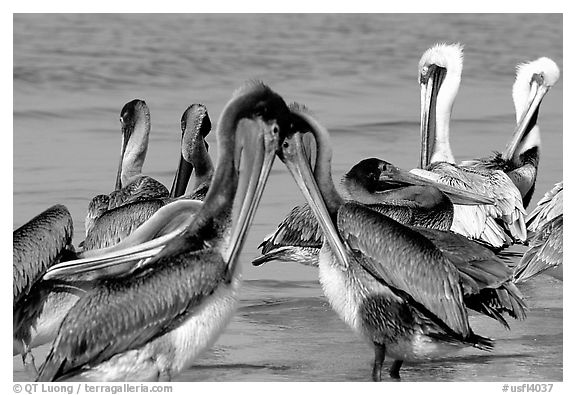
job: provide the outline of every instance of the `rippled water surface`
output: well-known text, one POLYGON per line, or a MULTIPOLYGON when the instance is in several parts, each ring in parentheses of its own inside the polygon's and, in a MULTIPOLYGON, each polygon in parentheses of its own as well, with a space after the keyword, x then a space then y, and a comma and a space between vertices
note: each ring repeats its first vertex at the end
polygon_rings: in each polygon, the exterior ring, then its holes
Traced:
MULTIPOLYGON (((513 15, 391 15, 381 14, 341 15, 14 15, 14 229, 54 203, 64 203, 74 216, 75 245, 83 239, 86 208, 92 196, 113 190, 120 143, 119 112, 124 103, 134 98, 144 98, 151 109, 152 129, 144 172, 169 185, 178 160, 181 113, 195 101, 206 104, 214 123, 232 91, 246 79, 261 78, 287 100, 307 104, 332 133, 334 177, 338 178, 362 158, 379 157, 404 168, 416 167, 418 157, 419 91, 416 66, 423 51, 437 41, 465 43, 464 72, 451 123, 451 144, 457 160, 483 156, 505 147, 515 125, 511 93, 516 64, 545 55, 555 60, 562 71, 562 17, 558 15, 521 14, 513 15)), ((213 348, 176 379, 184 381, 369 381, 372 349, 349 330, 328 305, 317 280, 317 269, 276 262, 254 269, 248 262, 258 254, 256 246, 296 204, 304 201, 284 166, 277 160, 241 257, 245 281, 238 313, 213 348)), ((545 275, 521 286, 530 308, 528 320, 512 323, 509 332, 487 318, 472 314, 470 321, 476 333, 496 339, 496 347, 492 354, 472 349, 428 363, 406 363, 402 371, 404 381, 562 381, 562 283, 545 275)), ((540 114, 543 150, 533 204, 562 177, 562 77, 545 98, 540 114)), ((14 379, 29 380, 18 359, 14 357, 14 379)), ((35 351, 37 361, 42 361, 47 352, 47 345, 35 351)), ((214 134, 208 137, 213 157, 217 155, 214 134)))

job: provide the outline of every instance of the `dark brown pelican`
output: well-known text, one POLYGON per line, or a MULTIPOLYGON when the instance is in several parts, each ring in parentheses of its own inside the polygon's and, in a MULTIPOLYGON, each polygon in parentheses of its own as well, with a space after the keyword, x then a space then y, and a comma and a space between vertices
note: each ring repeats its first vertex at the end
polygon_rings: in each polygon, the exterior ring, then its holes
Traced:
POLYGON ((541 145, 540 129, 537 123, 540 106, 545 95, 548 91, 558 81, 560 74, 559 69, 555 62, 548 58, 543 57, 536 60, 518 65, 516 79, 513 86, 512 95, 516 113, 516 121, 519 125, 504 153, 496 153, 491 157, 467 161, 463 161, 460 166, 483 169, 496 170, 502 170, 508 175, 520 192, 522 196, 524 208, 528 207, 534 191, 540 155, 541 145))
POLYGON ((53 283, 39 281, 49 267, 65 259, 75 251, 72 245, 73 227, 73 221, 67 208, 61 205, 55 205, 32 219, 13 232, 13 355, 22 354, 24 365, 28 366, 29 361, 35 370, 31 349, 47 342, 54 338, 63 316, 71 305, 76 301, 77 297, 71 288, 58 287, 53 283))
POLYGON ((525 281, 538 274, 543 272, 563 281, 563 182, 559 182, 540 200, 535 208, 527 218, 527 225, 529 233, 529 248, 525 253, 520 262, 515 268, 514 272, 515 282, 520 282, 525 281))
POLYGON ((459 87, 462 68, 462 47, 458 44, 438 44, 427 50, 423 55, 419 63, 419 79, 421 86, 421 135, 422 139, 420 165, 421 169, 414 169, 412 172, 440 183, 444 183, 492 198, 497 202, 493 205, 467 206, 455 205, 452 230, 473 239, 487 243, 497 249, 510 245, 515 241, 526 241, 526 232, 524 220, 525 212, 520 193, 508 176, 502 170, 473 169, 456 165, 449 144, 449 124, 453 103, 459 87))
MULTIPOLYGON (((385 161, 375 158, 368 158, 360 162, 344 175, 341 181, 347 200, 360 202, 404 224, 443 230, 449 230, 452 223, 453 213, 453 201, 460 204, 486 204, 492 201, 475 194, 453 188, 447 185, 437 184, 404 171, 385 161)), ((318 266, 318 254, 323 242, 322 232, 312 211, 308 205, 296 206, 279 225, 276 231, 265 239, 260 245, 263 255, 252 261, 257 266, 269 261, 276 260, 291 261, 313 266, 318 266)))
POLYGON ((105 248, 116 244, 130 234, 147 220, 160 208, 174 199, 184 195, 190 178, 193 171, 196 179, 193 192, 188 198, 204 200, 213 171, 212 162, 208 153, 208 146, 205 139, 211 129, 211 123, 205 106, 201 104, 193 104, 186 109, 182 116, 181 125, 182 132, 180 161, 174 179, 169 197, 149 195, 150 190, 127 199, 119 206, 109 209, 110 205, 106 206, 106 195, 100 195, 94 198, 90 204, 91 209, 88 210, 88 216, 96 218, 89 224, 87 219, 87 236, 82 246, 86 250, 105 248), (94 215, 97 211, 100 215, 94 215))
POLYGON ((150 112, 146 102, 137 98, 123 105, 120 115, 121 132, 122 136, 121 150, 115 186, 115 190, 108 195, 98 195, 91 200, 88 207, 85 223, 86 235, 93 229, 96 220, 107 211, 133 201, 169 197, 169 192, 165 186, 153 178, 142 174, 142 169, 148 148, 149 133, 151 129, 150 112))
MULTIPOLYGON (((50 381, 75 377, 82 380, 121 381, 135 380, 140 381, 171 377, 189 366, 200 353, 211 345, 226 326, 235 309, 240 281, 238 258, 278 149, 281 130, 289 127, 290 113, 282 98, 261 83, 249 83, 235 93, 222 112, 217 127, 219 154, 216 170, 205 201, 193 219, 188 218, 185 230, 166 242, 160 254, 155 255, 142 269, 126 277, 108 280, 82 299, 71 309, 62 323, 59 333, 40 372, 38 381, 50 381)), ((124 261, 130 262, 136 254, 124 261)))
POLYGON ((294 131, 310 130, 317 141, 317 159, 313 176, 302 145, 301 133, 297 132, 285 138, 282 144, 282 157, 320 223, 325 237, 319 260, 319 276, 324 291, 331 305, 345 322, 375 346, 375 357, 372 376, 378 382, 381 378, 381 367, 386 354, 394 359, 390 373, 392 377, 398 377, 403 360, 429 360, 439 355, 464 347, 471 346, 484 350, 493 349, 492 340, 476 335, 469 326, 464 295, 471 291, 476 282, 465 278, 451 262, 450 254, 437 248, 432 241, 415 231, 359 203, 345 202, 336 191, 331 176, 331 151, 328 133, 320 124, 304 111, 294 107, 293 113, 297 118, 294 131))

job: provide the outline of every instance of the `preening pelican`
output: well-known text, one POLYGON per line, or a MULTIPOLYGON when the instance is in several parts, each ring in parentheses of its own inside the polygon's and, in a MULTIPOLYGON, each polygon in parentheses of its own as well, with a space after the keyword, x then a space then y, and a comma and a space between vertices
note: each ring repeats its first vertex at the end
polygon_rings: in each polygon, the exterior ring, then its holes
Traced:
POLYGON ((530 214, 527 219, 527 224, 529 232, 529 248, 525 253, 520 262, 515 268, 514 272, 515 282, 520 282, 525 281, 538 274, 543 272, 563 281, 563 182, 559 182, 540 200, 535 208, 530 214))
POLYGON ((492 350, 493 340, 475 334, 469 326, 464 297, 467 286, 462 276, 446 255, 424 236, 384 215, 358 203, 344 201, 336 191, 331 176, 331 150, 328 133, 320 124, 304 111, 293 107, 295 133, 286 137, 282 143, 282 159, 289 169, 321 225, 325 239, 319 258, 319 276, 324 292, 333 308, 348 325, 374 345, 375 355, 372 377, 375 381, 381 380, 381 369, 385 354, 395 359, 389 374, 397 379, 403 360, 429 360, 438 355, 464 347, 471 346, 484 350, 492 350), (311 130, 316 140, 317 157, 313 176, 302 145, 301 131, 311 130))
POLYGON ((208 152, 209 146, 205 140, 211 129, 211 122, 206 107, 201 104, 192 104, 184 113, 181 120, 182 138, 182 153, 177 175, 175 177, 170 196, 174 198, 180 197, 185 195, 187 185, 177 181, 181 179, 180 173, 188 174, 187 179, 193 171, 194 179, 192 193, 186 196, 186 198, 203 201, 206 195, 213 176, 214 170, 211 158, 208 152))
POLYGON ((13 355, 22 354, 24 365, 27 366, 29 360, 34 368, 34 360, 29 350, 54 338, 61 320, 66 312, 77 299, 75 292, 70 288, 57 287, 54 283, 39 281, 50 266, 58 263, 62 259, 73 253, 74 249, 72 245, 73 227, 73 221, 67 208, 61 205, 55 205, 32 219, 13 232, 13 355))
POLYGON ((456 166, 449 144, 449 123, 454 100, 459 88, 463 56, 462 47, 458 44, 438 44, 427 50, 423 55, 419 63, 419 81, 421 85, 421 146, 420 169, 412 170, 415 174, 470 191, 495 199, 496 204, 471 207, 455 205, 452 230, 473 239, 480 240, 496 248, 501 248, 511 244, 515 241, 526 241, 526 231, 524 221, 525 213, 520 192, 505 173, 499 170, 482 170, 456 166))
MULTIPOLYGON (((464 191, 442 184, 438 184, 416 176, 380 159, 368 158, 355 165, 342 178, 341 182, 347 200, 359 202, 406 225, 412 225, 444 230, 450 229, 453 217, 453 201, 462 204, 485 204, 493 201, 476 194, 464 191)), ((318 266, 318 254, 323 242, 322 231, 310 207, 306 204, 294 208, 278 226, 277 230, 266 238, 260 245, 262 255, 252 261, 255 266, 274 260, 292 261, 312 266, 318 266)))
POLYGON ((528 207, 534 192, 540 155, 541 145, 540 129, 537 123, 541 102, 548 91, 558 81, 560 74, 559 69, 555 62, 548 58, 543 57, 536 60, 518 65, 515 82, 513 86, 512 95, 516 113, 516 121, 518 125, 513 136, 504 153, 495 153, 492 157, 467 161, 464 161, 459 165, 474 168, 504 171, 510 178, 521 194, 523 201, 524 208, 528 207))
MULTIPOLYGON (((154 255, 142 270, 133 272, 131 276, 106 281, 84 298, 71 309, 62 323, 59 333, 40 372, 38 381, 49 381, 74 377, 83 380, 111 381, 154 380, 160 377, 168 379, 189 366, 199 354, 213 343, 229 321, 235 309, 237 294, 240 283, 238 258, 278 148, 281 130, 289 127, 290 113, 282 98, 261 83, 249 83, 235 93, 222 112, 217 128, 219 154, 215 173, 205 201, 193 219, 189 218, 178 226, 185 229, 167 241, 159 254, 154 255)), ((129 262, 139 255, 135 253, 124 262, 129 262)), ((186 204, 190 202, 181 201, 174 203, 186 204)))
MULTIPOLYGON (((142 191, 136 196, 131 196, 120 205, 111 209, 106 203, 106 195, 99 195, 91 201, 88 216, 93 218, 89 226, 87 221, 87 236, 82 245, 85 250, 99 249, 114 245, 122 240, 151 217, 156 211, 174 199, 180 197, 185 193, 193 171, 196 177, 194 190, 188 198, 203 200, 213 172, 213 168, 205 138, 211 130, 211 124, 206 107, 201 104, 193 104, 184 111, 181 121, 182 134, 180 159, 170 193, 170 197, 149 195, 150 191, 142 191)), ((138 180, 146 178, 141 176, 138 180)), ((125 187, 122 191, 126 191, 125 187)))

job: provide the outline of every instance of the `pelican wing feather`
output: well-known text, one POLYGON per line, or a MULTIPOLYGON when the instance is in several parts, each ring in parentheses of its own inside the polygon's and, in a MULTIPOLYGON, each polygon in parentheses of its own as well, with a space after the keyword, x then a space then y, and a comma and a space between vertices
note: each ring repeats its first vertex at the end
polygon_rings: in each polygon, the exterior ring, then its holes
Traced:
POLYGON ((526 306, 521 293, 512 283, 512 270, 490 249, 453 232, 422 228, 412 228, 431 241, 457 269, 460 273, 463 286, 473 280, 473 285, 464 288, 465 303, 467 307, 480 312, 495 319, 507 328, 510 328, 501 313, 506 313, 514 318, 522 319, 526 317, 526 306))
POLYGON ((563 215, 560 215, 551 221, 547 222, 535 235, 530 241, 530 247, 525 253, 520 262, 514 271, 515 282, 525 281, 547 269, 560 266, 563 262, 563 215))
POLYGON ((64 205, 55 205, 40 214, 13 232, 13 305, 16 306, 22 297, 28 294, 34 284, 44 273, 50 267, 58 262, 67 248, 71 245, 73 233, 73 221, 70 213, 64 205))
POLYGON ((360 265, 368 265, 368 271, 391 288, 406 293, 438 318, 453 331, 467 338, 471 331, 468 323, 463 294, 458 271, 428 239, 407 227, 383 215, 361 205, 349 202, 343 205, 338 212, 337 222, 340 235, 352 249, 362 254, 367 259, 360 259, 360 265))
POLYGON ((111 210, 120 206, 139 201, 147 200, 155 198, 164 198, 169 196, 169 191, 165 186, 153 178, 148 176, 139 176, 134 180, 120 190, 114 191, 109 195, 109 203, 108 210, 111 210))
POLYGON ((543 227, 548 222, 563 214, 563 182, 558 182, 551 190, 547 192, 534 209, 527 217, 526 222, 529 231, 534 232, 543 227))
POLYGON ((510 244, 515 240, 526 241, 525 211, 520 193, 516 187, 505 173, 499 170, 492 171, 467 168, 459 168, 452 164, 444 162, 436 162, 427 170, 417 169, 411 170, 415 174, 442 183, 466 190, 475 192, 488 197, 494 198, 496 204, 492 205, 464 206, 454 204, 454 218, 451 230, 462 235, 488 243, 496 248, 501 248, 510 244))
POLYGON ((214 254, 212 250, 203 250, 187 253, 157 262, 154 268, 131 278, 106 282, 78 302, 69 312, 63 322, 47 358, 41 369, 37 381, 52 381, 63 376, 75 374, 85 368, 98 365, 117 354, 136 349, 177 327, 187 318, 192 315, 205 298, 212 294, 224 277, 226 267, 219 254, 214 254), (203 264, 194 264, 199 260, 203 264))
POLYGON ((323 234, 320 226, 308 204, 294 207, 288 215, 278 226, 275 232, 267 237, 260 245, 263 254, 267 253, 276 248, 287 246, 310 247, 321 248, 323 241, 323 234))
POLYGON ((95 221, 93 226, 83 243, 84 250, 90 250, 103 248, 115 245, 131 234, 137 228, 150 218, 156 212, 165 205, 165 201, 161 199, 152 199, 150 200, 132 202, 105 212, 95 221))

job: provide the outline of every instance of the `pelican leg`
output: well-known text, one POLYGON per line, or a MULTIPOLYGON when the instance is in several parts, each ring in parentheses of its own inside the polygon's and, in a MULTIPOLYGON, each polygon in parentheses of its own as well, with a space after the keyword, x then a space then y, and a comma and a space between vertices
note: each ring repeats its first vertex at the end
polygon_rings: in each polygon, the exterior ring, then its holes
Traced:
POLYGON ((160 382, 170 382, 172 381, 172 377, 169 371, 170 370, 161 370, 158 372, 158 376, 157 381, 160 382))
POLYGON ((376 382, 381 382, 381 371, 383 362, 385 358, 385 345, 376 343, 374 343, 375 347, 375 356, 373 368, 372 373, 372 380, 376 382))
POLYGON ((28 346, 24 343, 24 350, 22 354, 22 361, 25 371, 31 375, 33 377, 37 377, 38 375, 38 371, 35 365, 35 362, 34 357, 31 351, 28 346))
POLYGON ((400 374, 399 374, 401 366, 402 366, 403 362, 403 360, 395 360, 391 366, 389 372, 390 377, 396 379, 400 379, 400 374))

